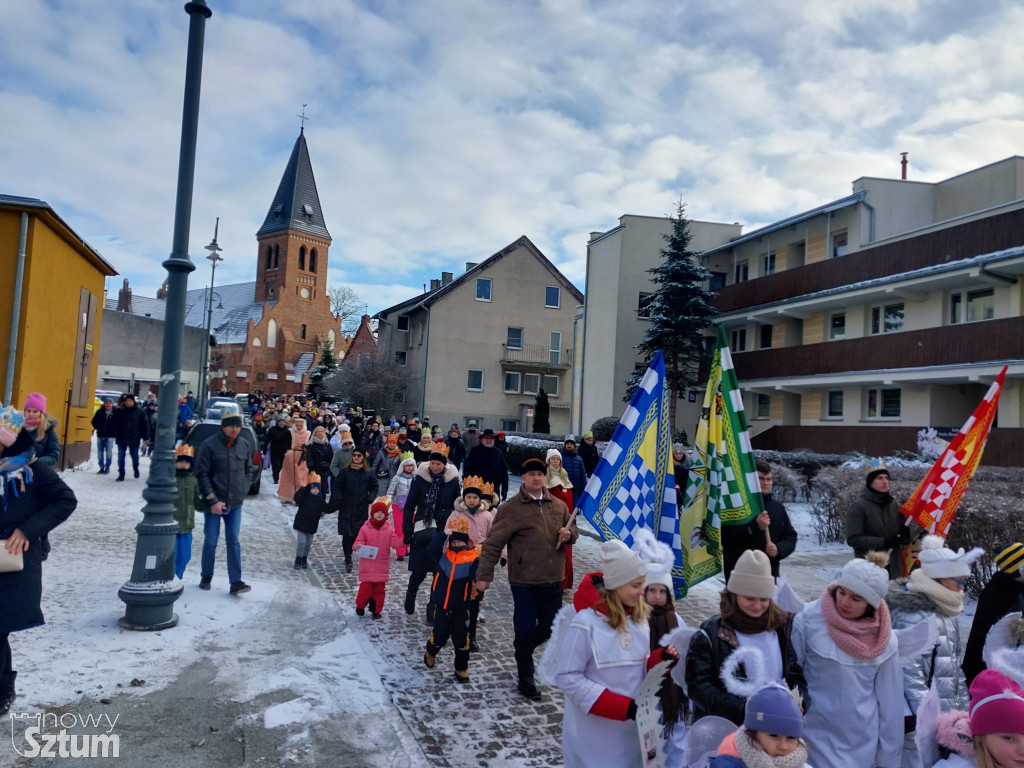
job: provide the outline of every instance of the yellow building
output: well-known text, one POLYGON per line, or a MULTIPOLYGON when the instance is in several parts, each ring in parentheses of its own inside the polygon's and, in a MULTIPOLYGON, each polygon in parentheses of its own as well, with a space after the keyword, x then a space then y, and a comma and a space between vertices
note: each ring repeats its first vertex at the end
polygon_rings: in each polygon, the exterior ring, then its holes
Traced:
POLYGON ((99 334, 105 277, 117 274, 113 267, 68 226, 47 203, 35 199, 0 195, 0 373, 3 383, 0 399, 21 408, 28 392, 38 391, 47 397, 47 413, 58 420, 58 435, 64 450, 58 469, 85 462, 90 456, 99 334))

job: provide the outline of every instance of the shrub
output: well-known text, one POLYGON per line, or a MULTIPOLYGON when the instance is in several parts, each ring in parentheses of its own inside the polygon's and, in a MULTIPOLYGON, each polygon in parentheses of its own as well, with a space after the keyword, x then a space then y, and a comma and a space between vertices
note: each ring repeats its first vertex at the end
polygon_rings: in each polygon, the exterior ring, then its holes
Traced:
POLYGON ((592 425, 590 430, 593 434, 595 441, 610 441, 619 422, 619 418, 612 416, 597 419, 592 425))
POLYGON ((533 437, 527 438, 507 434, 506 439, 508 445, 507 460, 510 474, 519 475, 522 463, 528 458, 535 457, 545 462, 546 451, 551 448, 559 449, 563 447, 563 443, 557 442, 546 436, 542 438, 533 437))

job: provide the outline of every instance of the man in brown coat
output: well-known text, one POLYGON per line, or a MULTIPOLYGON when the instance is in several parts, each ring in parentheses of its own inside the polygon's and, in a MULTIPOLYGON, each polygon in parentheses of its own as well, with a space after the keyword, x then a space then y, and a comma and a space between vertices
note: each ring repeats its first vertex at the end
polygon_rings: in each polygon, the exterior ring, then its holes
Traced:
POLYGON ((572 545, 578 539, 578 532, 569 510, 563 502, 553 497, 543 485, 547 466, 538 458, 529 458, 521 466, 522 485, 518 493, 499 507, 489 533, 483 544, 478 569, 476 586, 481 593, 488 588, 503 548, 508 547, 509 582, 514 602, 514 647, 517 666, 519 692, 536 701, 541 695, 534 681, 534 650, 550 637, 552 622, 561 605, 561 587, 565 566, 565 545, 572 545))

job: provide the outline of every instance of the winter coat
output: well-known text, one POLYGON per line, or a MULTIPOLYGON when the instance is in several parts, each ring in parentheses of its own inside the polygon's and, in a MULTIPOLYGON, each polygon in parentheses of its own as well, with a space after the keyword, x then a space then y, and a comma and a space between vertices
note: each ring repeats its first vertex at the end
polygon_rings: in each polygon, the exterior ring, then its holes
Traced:
POLYGON ((591 607, 596 601, 592 595, 587 608, 580 598, 587 590, 600 597, 589 578, 585 578, 573 602, 578 608, 562 639, 554 683, 565 693, 562 735, 563 760, 566 768, 638 768, 643 765, 636 723, 627 719, 619 720, 590 713, 593 707, 606 691, 617 696, 619 703, 636 697, 645 676, 650 650, 650 631, 647 622, 637 623, 627 619, 624 631, 613 630, 606 617, 591 607))
POLYGON ((945 759, 941 759, 932 766, 932 768, 976 768, 976 763, 954 753, 945 759))
POLYGON ((200 488, 200 492, 207 506, 219 501, 225 503, 228 510, 241 507, 252 481, 259 469, 254 466, 248 441, 240 436, 229 445, 228 437, 222 429, 201 443, 197 452, 194 470, 200 488))
POLYGON ((368 467, 364 469, 356 469, 349 466, 342 470, 334 480, 331 497, 331 506, 338 511, 338 535, 356 537, 362 525, 368 518, 370 505, 376 496, 378 482, 368 467))
POLYGON ((892 583, 886 598, 892 617, 893 629, 904 629, 926 620, 930 616, 934 617, 938 627, 938 636, 935 646, 912 662, 905 664, 903 668, 904 694, 912 712, 916 713, 932 682, 936 684, 943 712, 954 709, 963 710, 968 708, 968 690, 961 667, 963 659, 959 621, 959 616, 947 616, 937 609, 932 601, 924 594, 907 591, 905 578, 892 583))
POLYGON ((877 657, 869 659, 857 658, 840 649, 830 635, 819 600, 810 603, 794 620, 792 642, 809 688, 814 691, 841 691, 842 695, 817 695, 813 706, 806 714, 804 737, 816 762, 823 766, 879 766, 883 768, 900 768, 904 735, 903 722, 902 673, 895 636, 891 631, 888 647, 877 657))
POLYGON ((42 438, 33 440, 33 447, 36 464, 44 464, 52 467, 59 461, 61 453, 61 447, 56 430, 58 424, 57 420, 48 416, 42 438))
POLYGON ((175 501, 174 519, 178 524, 178 534, 187 534, 193 532, 195 525, 195 511, 197 506, 204 510, 206 506, 200 493, 198 481, 191 470, 176 470, 177 497, 175 501))
POLYGON ((447 436, 444 441, 449 449, 449 461, 457 467, 461 467, 467 456, 468 450, 464 442, 461 437, 447 436))
POLYGON ((475 429, 467 429, 463 434, 462 438, 466 448, 467 454, 480 444, 480 432, 475 429))
MULTIPOLYGON (((765 532, 757 525, 756 520, 752 520, 745 525, 737 526, 722 526, 721 531, 724 576, 727 580, 739 558, 745 551, 753 549, 765 551, 767 543, 765 532)), ((783 505, 772 498, 771 494, 763 494, 765 508, 770 518, 768 533, 778 550, 777 556, 769 558, 772 574, 775 578, 779 577, 781 560, 792 554, 796 547, 798 536, 783 505)))
POLYGON ((453 512, 449 516, 444 527, 444 533, 450 534, 453 520, 462 519, 467 522, 468 534, 474 546, 480 546, 486 538, 493 524, 494 513, 481 507, 477 507, 474 511, 470 511, 461 497, 455 501, 453 512))
POLYGON ((415 475, 415 460, 411 458, 401 461, 395 475, 392 477, 385 494, 389 498, 403 510, 415 475), (404 467, 407 463, 413 467, 414 472, 410 474, 404 473, 404 467))
POLYGON ((102 406, 96 412, 92 418, 91 425, 95 431, 98 438, 111 438, 116 437, 116 408, 112 409, 108 414, 102 406))
POLYGON ((293 501, 296 491, 307 484, 308 478, 308 466, 306 462, 306 455, 307 445, 312 435, 308 429, 300 430, 294 428, 290 431, 291 447, 284 455, 279 476, 278 497, 283 500, 293 501))
POLYGON ((305 447, 305 459, 308 472, 314 472, 321 476, 323 484, 326 487, 331 464, 334 453, 328 442, 318 443, 311 438, 305 447))
POLYGON ((358 558, 358 582, 388 582, 390 577, 391 549, 401 549, 404 544, 387 520, 380 528, 376 528, 368 518, 361 527, 355 541, 358 545, 377 547, 378 552, 376 558, 358 558))
POLYGON ((388 457, 386 449, 379 452, 373 462, 372 469, 378 483, 378 495, 386 495, 392 479, 397 472, 402 461, 400 454, 396 454, 388 457))
POLYGON ((587 482, 587 475, 584 464, 582 459, 576 451, 566 451, 562 450, 562 466, 566 472, 569 480, 573 487, 572 492, 574 503, 571 508, 575 508, 575 503, 580 499, 587 482))
POLYGON ((317 533, 320 519, 331 511, 327 499, 326 484, 321 484, 320 494, 314 495, 311 491, 311 485, 304 486, 295 492, 294 499, 297 509, 292 526, 294 530, 311 535, 317 533))
POLYGON ((988 632, 995 623, 1005 615, 1024 611, 1024 584, 1013 575, 998 570, 986 585, 979 596, 962 666, 968 686, 972 683, 974 678, 986 667, 982 655, 988 632))
POLYGON ((544 488, 541 500, 534 499, 522 486, 518 493, 499 507, 489 534, 483 545, 479 577, 483 581, 492 581, 495 567, 504 547, 508 548, 508 577, 511 584, 533 585, 560 584, 564 577, 566 556, 564 547, 557 547, 559 529, 568 526, 571 534, 568 545, 574 544, 578 537, 575 520, 569 525, 571 512, 564 503, 556 499, 544 488))
POLYGON ((149 439, 148 420, 143 409, 137 405, 129 407, 123 405, 116 410, 115 427, 115 441, 118 446, 138 446, 140 442, 149 439))
POLYGON ((334 452, 330 467, 330 472, 333 477, 337 478, 350 464, 353 453, 353 449, 340 448, 334 452))
POLYGON ((578 453, 583 462, 585 471, 588 478, 592 476, 600 460, 600 454, 597 448, 596 444, 589 444, 584 441, 578 447, 578 453))
POLYGON ((290 427, 280 427, 275 425, 267 429, 267 443, 269 447, 269 452, 272 457, 283 457, 291 447, 291 431, 290 427))
MULTIPOLYGON (((853 548, 855 557, 864 558, 869 551, 889 551, 885 545, 885 539, 898 533, 904 522, 904 517, 900 511, 900 504, 888 493, 883 494, 866 486, 846 511, 846 526, 847 544, 853 548)), ((890 579, 896 579, 902 576, 902 564, 897 552, 892 554, 888 568, 890 579)))
POLYGON ((364 432, 361 446, 368 452, 367 457, 371 462, 383 448, 384 442, 382 433, 378 430, 369 429, 364 432))
POLYGON ((485 482, 492 483, 502 499, 507 495, 508 483, 508 470, 505 458, 501 451, 495 447, 489 448, 481 444, 469 450, 463 469, 463 476, 481 476, 485 482))
MULTIPOLYGON (((743 723, 746 699, 728 691, 720 677, 722 667, 726 659, 740 645, 735 631, 723 621, 720 615, 704 621, 699 631, 693 635, 686 658, 685 678, 687 685, 687 691, 694 709, 694 721, 706 715, 714 715, 725 718, 739 725, 743 723)), ((792 616, 786 623, 775 629, 781 654, 784 683, 789 687, 798 686, 804 696, 806 711, 809 703, 806 682, 791 641, 792 621, 792 616)))
POLYGON ((436 561, 427 554, 427 543, 413 544, 414 522, 420 520, 431 520, 439 530, 443 528, 460 494, 458 471, 452 464, 446 464, 443 474, 443 483, 438 495, 437 503, 435 509, 427 509, 426 501, 432 482, 428 463, 417 467, 403 511, 403 539, 409 546, 409 570, 415 572, 436 571, 436 561))
POLYGON ((427 555, 435 565, 435 575, 432 582, 430 602, 442 610, 457 611, 467 611, 472 598, 478 565, 478 553, 473 547, 456 553, 447 547, 447 535, 440 531, 427 546, 427 555))
POLYGON ((49 466, 33 464, 14 473, 0 473, 0 483, 4 484, 4 494, 0 502, 0 539, 6 539, 18 528, 29 541, 29 548, 23 555, 24 569, 17 572, 0 573, 0 633, 20 631, 44 624, 44 620, 40 605, 42 589, 42 538, 69 517, 76 507, 77 501, 73 492, 49 466), (18 478, 21 473, 25 479, 24 488, 18 478))

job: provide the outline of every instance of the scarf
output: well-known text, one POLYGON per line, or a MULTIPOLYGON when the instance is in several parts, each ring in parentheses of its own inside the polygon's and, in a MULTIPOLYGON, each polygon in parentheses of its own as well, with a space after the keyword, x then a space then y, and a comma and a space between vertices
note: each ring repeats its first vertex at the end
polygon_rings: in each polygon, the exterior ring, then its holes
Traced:
POLYGON ((369 519, 370 524, 376 529, 381 529, 387 522, 387 517, 383 518, 384 519, 378 521, 375 517, 371 516, 369 519))
POLYGON ((891 617, 885 601, 881 601, 872 619, 864 617, 854 620, 843 618, 838 612, 835 599, 832 592, 834 584, 826 588, 822 594, 819 603, 826 622, 829 635, 840 649, 856 658, 865 659, 877 658, 889 645, 891 627, 891 617))
POLYGON ((388 442, 385 446, 385 452, 388 457, 392 458, 396 457, 400 455, 400 450, 395 443, 388 442))
POLYGON ((573 487, 563 466, 557 472, 550 466, 548 466, 545 478, 544 484, 546 488, 552 488, 560 486, 564 487, 571 490, 573 487))
POLYGON ((425 497, 424 508, 436 523, 439 516, 438 514, 441 497, 441 490, 443 483, 444 475, 444 471, 438 474, 433 473, 428 471, 431 482, 425 497))
POLYGON ((780 757, 770 757, 753 738, 753 734, 742 726, 737 731, 735 742, 737 752, 748 768, 804 768, 808 755, 805 743, 801 740, 796 749, 788 755, 780 757))
POLYGON ((325 437, 318 437, 314 434, 311 438, 312 442, 318 444, 327 444, 329 440, 325 437))
MULTIPOLYGON (((667 733, 671 734, 676 723, 681 721, 686 711, 687 700, 682 690, 674 681, 670 675, 666 675, 658 694, 662 707, 663 720, 667 733)), ((679 626, 674 608, 671 601, 664 605, 651 607, 651 612, 648 620, 650 631, 650 650, 655 652, 660 646, 660 640, 679 626)))
POLYGON ((919 569, 912 572, 907 582, 908 591, 923 594, 931 600, 939 612, 947 616, 957 616, 963 611, 964 593, 948 589, 926 575, 923 570, 919 569))

